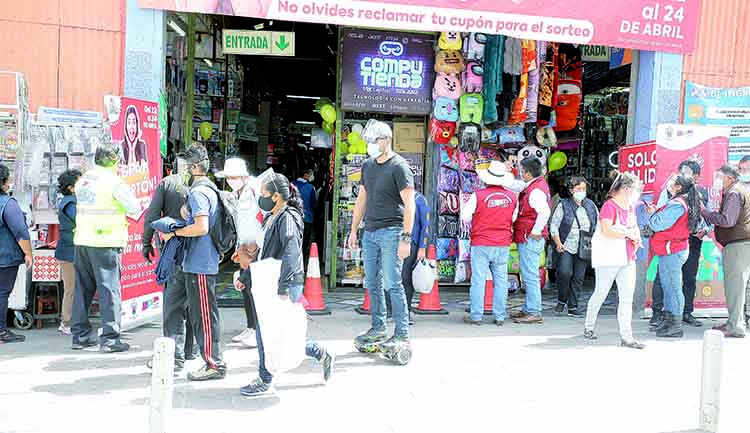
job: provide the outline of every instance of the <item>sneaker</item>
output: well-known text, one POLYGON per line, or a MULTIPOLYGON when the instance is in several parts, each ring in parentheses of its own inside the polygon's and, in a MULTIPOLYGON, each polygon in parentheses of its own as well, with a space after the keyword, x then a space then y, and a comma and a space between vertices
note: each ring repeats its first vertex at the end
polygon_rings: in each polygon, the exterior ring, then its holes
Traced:
POLYGON ((99 351, 103 353, 116 353, 125 352, 129 350, 130 348, 129 344, 119 341, 114 341, 116 342, 109 343, 105 345, 101 345, 99 351))
POLYGON ((499 320, 495 319, 492 323, 499 327, 500 326, 504 326, 504 320, 499 320))
MULTIPOLYGON (((184 363, 179 361, 175 361, 174 366, 174 371, 177 372, 182 371, 184 367, 184 363)), ((153 368, 153 359, 151 359, 147 361, 146 366, 149 370, 153 368)))
POLYGON ((568 312, 568 316, 574 318, 581 319, 579 318, 584 318, 585 316, 583 313, 576 309, 577 310, 569 310, 568 312))
POLYGON ((554 309, 554 313, 560 315, 562 315, 565 311, 566 305, 558 302, 554 309))
POLYGON ((77 341, 74 339, 72 346, 72 350, 82 350, 89 347, 97 346, 99 343, 95 340, 91 339, 85 340, 81 340, 77 341))
POLYGON ((261 378, 257 378, 247 386, 241 388, 240 391, 241 395, 249 397, 253 397, 265 395, 271 395, 275 393, 275 389, 271 383, 265 383, 261 378))
POLYGON ((333 371, 335 362, 335 354, 333 354, 324 349, 323 356, 320 362, 323 369, 323 377, 325 382, 328 382, 333 371))
POLYGON ((599 338, 593 330, 584 330, 584 334, 583 335, 585 339, 592 340, 596 340, 599 338))
POLYGON ((482 324, 481 320, 477 321, 472 319, 471 318, 469 315, 465 315, 463 319, 463 322, 470 325, 479 326, 482 324))
POLYGON ((525 311, 521 310, 518 311, 514 312, 510 315, 511 320, 512 319, 520 319, 525 317, 528 315, 525 311))
POLYGON ((408 337, 394 335, 380 345, 383 351, 393 351, 399 344, 406 343, 409 341, 408 337))
POLYGON ((217 380, 225 378, 226 374, 225 370, 221 370, 216 368, 211 368, 207 365, 205 365, 198 370, 187 374, 188 380, 193 381, 200 381, 217 380))
POLYGON ((683 323, 693 327, 702 327, 703 323, 694 317, 693 314, 689 313, 688 314, 684 314, 682 319, 683 323))
POLYGON ((249 334, 239 342, 245 347, 252 348, 257 348, 257 340, 255 330, 253 330, 253 332, 249 334))
POLYGON ((359 342, 364 344, 369 343, 373 343, 386 340, 387 338, 387 334, 385 329, 379 330, 372 328, 367 331, 367 332, 356 337, 355 339, 359 342))
POLYGON ((26 337, 25 336, 16 334, 9 330, 6 330, 4 333, 0 334, 0 344, 12 343, 16 343, 25 341, 26 337))
POLYGON ((625 340, 621 341, 621 347, 624 347, 634 349, 641 350, 645 349, 645 345, 639 342, 634 340, 630 342, 626 342, 625 340))
POLYGON ((70 327, 66 326, 62 323, 61 322, 58 328, 58 332, 63 335, 67 336, 71 336, 72 334, 70 327))
POLYGON ((525 315, 525 316, 518 318, 514 319, 514 322, 520 324, 541 324, 543 323, 543 319, 541 315, 525 315))
POLYGON ((233 337, 232 337, 231 341, 235 343, 240 343, 250 335, 255 335, 255 330, 250 328, 246 328, 239 334, 233 337))

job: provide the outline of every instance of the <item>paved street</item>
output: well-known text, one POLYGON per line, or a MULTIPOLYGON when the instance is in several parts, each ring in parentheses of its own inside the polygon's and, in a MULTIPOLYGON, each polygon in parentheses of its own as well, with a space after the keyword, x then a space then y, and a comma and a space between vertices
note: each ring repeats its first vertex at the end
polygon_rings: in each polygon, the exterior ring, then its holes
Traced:
MULTIPOLYGON (((582 340, 582 321, 548 314, 542 327, 513 325, 471 327, 462 323, 461 303, 447 301, 452 314, 440 317, 418 317, 413 330, 414 360, 404 368, 354 351, 351 338, 368 327, 368 319, 353 312, 346 302, 335 302, 333 316, 317 317, 310 324, 310 334, 339 355, 332 382, 323 386, 320 370, 313 360, 277 379, 277 396, 246 399, 237 390, 256 376, 257 351, 229 345, 224 353, 230 370, 226 380, 206 383, 187 383, 184 372, 175 380, 173 432, 311 431, 318 432, 420 432, 438 431, 668 433, 690 431, 698 427, 698 411, 702 330, 688 329, 686 338, 678 341, 656 341, 647 331, 646 320, 635 322, 636 335, 649 345, 644 352, 619 348, 615 317, 609 314, 600 319, 600 340, 594 344, 582 340)), ((28 343, 0 346, 0 433, 62 432, 131 433, 148 431, 150 373, 144 365, 151 355, 151 341, 161 333, 159 324, 141 328, 126 334, 134 349, 127 354, 103 355, 96 352, 71 352, 69 339, 58 336, 50 324, 45 329, 26 332, 28 343)), ((721 415, 721 433, 747 432, 750 428, 746 396, 749 382, 750 340, 735 340, 726 342, 721 415)), ((241 330, 244 319, 241 309, 222 309, 225 341, 241 330)), ((191 361, 186 370, 197 368, 201 361, 191 361)))

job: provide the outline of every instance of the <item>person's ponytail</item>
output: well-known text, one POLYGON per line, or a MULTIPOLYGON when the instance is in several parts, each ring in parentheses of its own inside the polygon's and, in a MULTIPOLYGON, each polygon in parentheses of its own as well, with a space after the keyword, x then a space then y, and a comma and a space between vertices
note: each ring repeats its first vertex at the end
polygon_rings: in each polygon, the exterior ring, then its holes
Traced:
POLYGON ((287 201, 287 205, 291 207, 295 208, 303 214, 303 203, 298 190, 293 184, 290 184, 290 190, 289 197, 287 201))

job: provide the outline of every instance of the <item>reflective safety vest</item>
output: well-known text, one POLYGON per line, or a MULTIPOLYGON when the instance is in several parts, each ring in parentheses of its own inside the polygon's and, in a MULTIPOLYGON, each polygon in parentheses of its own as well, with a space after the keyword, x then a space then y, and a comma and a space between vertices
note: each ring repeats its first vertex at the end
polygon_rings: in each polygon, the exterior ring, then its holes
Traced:
POLYGON ((105 248, 125 248, 128 238, 128 226, 125 207, 114 198, 114 191, 124 183, 113 171, 97 166, 87 172, 80 178, 75 187, 77 202, 76 226, 74 240, 75 246, 83 246, 105 248))

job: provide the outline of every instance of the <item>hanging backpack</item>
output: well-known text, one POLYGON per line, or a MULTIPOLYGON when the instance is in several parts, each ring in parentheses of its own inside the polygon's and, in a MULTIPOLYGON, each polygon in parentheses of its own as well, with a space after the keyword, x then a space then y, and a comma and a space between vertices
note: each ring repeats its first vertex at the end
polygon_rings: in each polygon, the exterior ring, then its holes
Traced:
POLYGON ((481 127, 477 124, 472 123, 462 124, 460 133, 461 139, 461 145, 460 145, 462 152, 478 152, 481 144, 481 127))
POLYGON ((469 61, 463 74, 463 78, 464 90, 468 93, 478 93, 482 92, 483 82, 484 68, 482 64, 476 61, 469 61))
POLYGON ((217 217, 215 223, 209 228, 209 234, 216 249, 220 256, 220 262, 226 254, 235 249, 237 241, 237 226, 236 221, 238 202, 235 195, 226 191, 220 191, 211 181, 206 178, 201 178, 193 184, 191 188, 204 187, 213 191, 217 196, 217 217))
POLYGON ((438 144, 443 145, 448 144, 451 139, 455 134, 456 126, 456 122, 438 120, 433 118, 430 123, 430 135, 433 141, 438 144))
MULTIPOLYGON (((459 110, 456 101, 448 98, 442 97, 438 97, 435 101, 434 106, 434 110, 433 114, 435 119, 445 121, 455 122, 459 120, 459 110)), ((481 109, 480 114, 481 116, 481 109)))
POLYGON ((440 97, 446 97, 451 99, 458 100, 462 93, 461 84, 459 79, 457 76, 438 73, 435 82, 433 89, 433 99, 440 97))
MULTIPOLYGON (((460 121, 463 123, 471 123, 480 124, 482 120, 483 110, 483 98, 481 94, 475 93, 468 94, 464 94, 460 100, 460 121)), ((481 131, 480 133, 480 139, 481 137, 481 131)))
POLYGON ((487 39, 487 35, 483 33, 470 33, 465 37, 464 45, 465 59, 470 60, 483 61, 485 56, 485 48, 487 39))
POLYGON ((460 32, 442 32, 439 37, 438 44, 439 49, 444 50, 461 50, 462 46, 462 37, 460 32))

